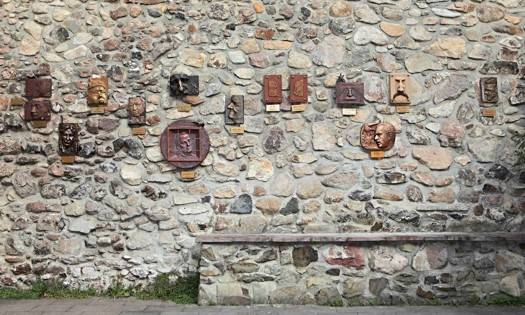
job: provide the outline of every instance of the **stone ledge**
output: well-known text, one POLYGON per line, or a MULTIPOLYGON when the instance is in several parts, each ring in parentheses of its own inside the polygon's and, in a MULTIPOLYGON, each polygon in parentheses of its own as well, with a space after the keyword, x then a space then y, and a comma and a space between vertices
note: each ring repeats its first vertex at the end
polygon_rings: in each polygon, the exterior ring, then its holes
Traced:
POLYGON ((405 232, 389 233, 383 232, 381 233, 352 233, 312 234, 210 234, 197 236, 197 242, 205 244, 218 243, 322 243, 363 243, 386 242, 408 242, 431 241, 462 241, 485 242, 510 241, 525 242, 525 232, 503 232, 481 233, 449 232, 405 232))

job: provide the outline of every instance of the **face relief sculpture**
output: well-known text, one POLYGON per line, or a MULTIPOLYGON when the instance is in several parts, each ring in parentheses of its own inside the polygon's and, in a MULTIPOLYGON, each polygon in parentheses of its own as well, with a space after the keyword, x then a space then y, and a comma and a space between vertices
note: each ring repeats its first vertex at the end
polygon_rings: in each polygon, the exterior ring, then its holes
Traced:
POLYGON ((46 100, 33 100, 26 103, 24 107, 24 116, 26 121, 49 121, 51 118, 51 104, 49 100, 45 99, 46 100))
POLYGON ((108 81, 107 77, 93 77, 89 79, 88 88, 88 97, 87 101, 89 106, 94 106, 101 107, 107 105, 108 93, 108 81))
POLYGON ((67 156, 73 156, 77 154, 78 148, 79 139, 78 138, 79 129, 78 124, 72 123, 59 123, 59 151, 60 155, 67 156))
POLYGON ((201 124, 188 120, 181 119, 170 124, 164 131, 161 136, 160 142, 161 144, 161 151, 165 159, 170 163, 181 169, 188 169, 196 167, 205 159, 210 147, 209 142, 209 138, 207 133, 201 124))
POLYGON ((481 78, 480 80, 481 96, 481 101, 485 103, 497 103, 498 101, 498 87, 497 78, 495 77, 487 77, 485 78, 481 78))
POLYGON ((365 105, 364 98, 364 83, 360 82, 353 83, 349 82, 346 82, 343 75, 340 75, 336 83, 336 103, 339 105, 365 105))
POLYGON ((401 74, 395 74, 390 76, 391 101, 392 104, 410 104, 410 99, 408 93, 409 76, 401 74))
POLYGON ((241 95, 235 95, 231 97, 230 102, 226 107, 226 115, 225 124, 231 125, 242 124, 244 121, 244 97, 241 95))
POLYGON ((128 120, 130 125, 142 125, 146 123, 146 108, 144 100, 140 97, 132 97, 134 98, 129 98, 128 103, 128 120))
POLYGON ((170 90, 172 95, 179 97, 187 95, 199 95, 199 77, 195 75, 174 74, 170 76, 170 90))
POLYGON ((385 151, 390 149, 393 147, 395 140, 395 130, 394 126, 388 123, 382 122, 384 123, 367 123, 362 126, 361 131, 361 143, 362 147, 368 150, 380 150, 385 151))

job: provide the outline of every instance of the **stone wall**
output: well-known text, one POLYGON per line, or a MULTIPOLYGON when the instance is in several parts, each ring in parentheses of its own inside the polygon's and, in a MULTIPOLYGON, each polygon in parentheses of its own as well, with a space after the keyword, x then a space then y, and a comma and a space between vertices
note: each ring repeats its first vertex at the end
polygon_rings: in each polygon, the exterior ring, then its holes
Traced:
MULTIPOLYGON (((405 0, 331 1, 322 0, 188 1, 0 0, 0 122, 0 285, 25 287, 38 277, 60 279, 72 286, 105 287, 118 280, 129 286, 151 281, 158 273, 170 272, 182 275, 198 271, 200 252, 194 236, 204 233, 270 233, 438 231, 523 231, 525 173, 517 163, 516 138, 525 135, 522 104, 525 100, 523 30, 524 0, 468 1, 405 0), (159 136, 168 123, 184 117, 204 123, 211 139, 211 150, 192 181, 184 181, 160 153, 159 136), (46 129, 34 129, 23 121, 21 105, 26 76, 49 74, 53 79, 53 118, 46 129), (396 145, 382 160, 371 160, 358 144, 361 124, 377 120, 389 122, 397 129, 396 145), (353 81, 364 81, 366 103, 354 117, 344 116, 332 98, 337 77, 341 72, 353 81), (81 150, 74 165, 62 165, 57 154, 57 127, 60 118, 81 124, 81 150), (180 112, 168 91, 169 75, 175 73, 200 75, 200 96, 183 100, 193 106, 190 112, 180 112), (388 73, 412 73, 412 104, 410 113, 398 114, 388 100, 388 73), (92 75, 105 75, 110 78, 109 112, 103 115, 90 115, 86 100, 87 79, 92 75), (282 74, 285 100, 279 113, 265 113, 262 101, 262 79, 264 74, 282 74), (245 134, 230 134, 223 124, 226 95, 245 94, 245 134), (293 113, 286 101, 289 74, 308 74, 310 99, 305 112, 293 113), (478 78, 489 75, 498 77, 500 95, 494 119, 480 116, 478 78), (148 124, 145 137, 132 136, 126 120, 127 99, 139 95, 147 100, 148 124)), ((389 248, 413 266, 412 250, 389 248)), ((393 285, 398 274, 386 275, 374 276, 393 285)), ((427 274, 414 269, 409 277, 417 277, 420 285, 427 274)), ((515 273, 508 269, 508 275, 499 271, 490 284, 515 273)), ((501 250, 492 246, 481 251, 493 256, 501 250)), ((289 269, 273 260, 263 266, 289 269)), ((377 249, 363 249, 363 256, 372 257, 377 249)), ((358 275, 371 268, 368 257, 358 275)), ((475 282, 475 290, 483 290, 482 282, 475 282)), ((464 261, 456 259, 459 270, 464 261)), ((371 287, 366 279, 363 290, 371 287)))

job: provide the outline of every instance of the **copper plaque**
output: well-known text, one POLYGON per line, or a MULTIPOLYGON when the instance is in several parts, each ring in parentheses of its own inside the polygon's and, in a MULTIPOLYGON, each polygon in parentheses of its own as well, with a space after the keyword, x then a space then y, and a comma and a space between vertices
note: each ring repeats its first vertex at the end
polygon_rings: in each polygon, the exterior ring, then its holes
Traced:
POLYGON ((192 169, 199 165, 206 157, 209 151, 209 137, 203 125, 189 120, 181 119, 170 124, 164 131, 161 136, 161 149, 164 159, 180 169, 192 169))
POLYGON ((94 76, 89 79, 88 86, 88 91, 87 102, 89 106, 98 107, 104 107, 107 105, 108 97, 108 78, 104 76, 94 76))
POLYGON ((308 102, 308 90, 307 75, 290 75, 289 90, 290 90, 289 95, 289 100, 290 104, 299 104, 308 102))
POLYGON ((410 104, 411 101, 409 93, 410 87, 410 76, 407 74, 390 74, 390 96, 391 104, 397 105, 410 104))
POLYGON ((24 119, 27 121, 50 121, 51 117, 51 102, 47 99, 38 99, 36 100, 30 100, 24 104, 24 119))
POLYGON ((199 76, 195 75, 174 74, 170 76, 170 91, 173 96, 181 97, 187 95, 199 95, 199 76))
POLYGON ((497 78, 495 77, 486 77, 480 79, 481 102, 486 103, 497 103, 499 98, 498 93, 498 87, 497 78))
POLYGON ((263 95, 265 104, 278 104, 282 103, 282 82, 281 75, 264 75, 264 90, 263 95))
POLYGON ((140 97, 132 97, 128 99, 128 125, 146 125, 146 105, 144 99, 140 97))
POLYGON ((232 95, 228 104, 228 101, 226 105, 225 116, 225 124, 230 125, 239 125, 244 123, 244 95, 232 95))
POLYGON ((338 79, 336 83, 336 104, 341 105, 365 105, 364 98, 364 83, 360 82, 356 83, 345 82, 345 78, 341 75, 338 79))
POLYGON ((73 156, 77 154, 79 146, 79 134, 80 128, 78 124, 74 123, 60 123, 58 127, 59 131, 59 155, 64 156, 73 156))
POLYGON ((28 98, 50 98, 52 95, 52 79, 31 78, 27 78, 25 84, 25 96, 28 98))
POLYGON ((380 123, 376 122, 374 123, 365 123, 361 128, 360 135, 360 139, 361 145, 364 149, 371 150, 379 150, 384 151, 388 150, 392 148, 395 142, 396 133, 393 125, 384 122, 380 123))

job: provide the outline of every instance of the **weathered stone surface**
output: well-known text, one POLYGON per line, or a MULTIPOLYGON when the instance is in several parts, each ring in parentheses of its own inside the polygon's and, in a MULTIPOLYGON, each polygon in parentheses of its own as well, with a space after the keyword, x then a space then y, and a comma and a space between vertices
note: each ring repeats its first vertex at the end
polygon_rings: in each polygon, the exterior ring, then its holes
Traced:
POLYGON ((313 148, 317 150, 325 151, 334 149, 336 146, 335 128, 334 130, 333 124, 326 122, 317 122, 312 125, 312 132, 313 136, 312 140, 313 148))
POLYGON ((412 267, 417 271, 422 271, 440 269, 445 267, 447 263, 448 259, 448 250, 446 246, 439 244, 433 244, 429 245, 426 245, 424 249, 420 250, 414 257, 412 263, 412 267))
POLYGON ((372 270, 377 271, 388 274, 393 274, 398 272, 402 270, 409 265, 408 259, 404 256, 396 252, 395 248, 389 247, 379 247, 374 249, 369 252, 369 265, 372 270))
POLYGON ((358 28, 354 35, 353 40, 356 45, 365 45, 371 43, 378 45, 386 45, 389 41, 387 36, 377 28, 372 26, 366 26, 366 25, 358 28))
POLYGON ((477 8, 477 12, 478 18, 481 22, 488 23, 492 22, 497 21, 503 18, 505 14, 504 10, 498 6, 491 4, 487 4, 483 3, 477 8))
POLYGON ((418 146, 413 149, 412 152, 413 157, 432 170, 444 170, 449 168, 453 161, 453 157, 450 151, 446 149, 434 146, 418 146))
POLYGON ((318 254, 316 250, 315 250, 310 246, 300 246, 302 247, 297 247, 293 249, 292 254, 293 260, 293 264, 297 267, 306 267, 312 263, 316 262, 318 259, 318 254))
POLYGON ((262 181, 267 181, 273 176, 274 170, 273 165, 271 161, 267 159, 252 159, 249 163, 246 178, 249 179, 254 179, 262 181))
POLYGON ((276 153, 284 150, 287 145, 287 141, 285 136, 285 132, 281 128, 277 127, 272 127, 269 132, 266 136, 263 141, 263 147, 266 152, 270 154, 276 153))
POLYGON ((468 144, 468 148, 474 157, 479 162, 486 163, 491 162, 495 162, 498 155, 497 149, 499 142, 497 138, 481 138, 479 139, 471 140, 468 144))
POLYGON ((338 265, 360 269, 364 268, 365 264, 365 255, 363 249, 359 247, 349 246, 345 246, 343 247, 330 247, 325 255, 324 253, 324 258, 327 263, 331 265, 338 265))
POLYGON ((144 170, 141 166, 135 165, 131 165, 127 164, 129 165, 123 165, 120 170, 120 175, 123 181, 132 186, 140 185, 143 176, 144 170))
POLYGON ((451 58, 456 59, 462 58, 466 53, 466 44, 465 40, 461 37, 453 36, 448 37, 442 37, 428 47, 424 51, 435 56, 442 57, 447 57, 451 58))
POLYGON ((313 53, 312 60, 314 64, 324 66, 330 68, 335 66, 343 62, 346 54, 345 43, 344 39, 333 35, 329 35, 318 45, 317 50, 313 53))
POLYGON ((417 53, 409 56, 405 61, 405 65, 407 69, 410 73, 415 73, 422 72, 428 70, 441 70, 444 68, 438 62, 435 58, 427 54, 421 53, 417 53))
POLYGON ((325 188, 321 184, 317 178, 311 177, 307 177, 298 181, 297 189, 296 193, 298 197, 302 199, 315 198, 321 195, 325 188))

